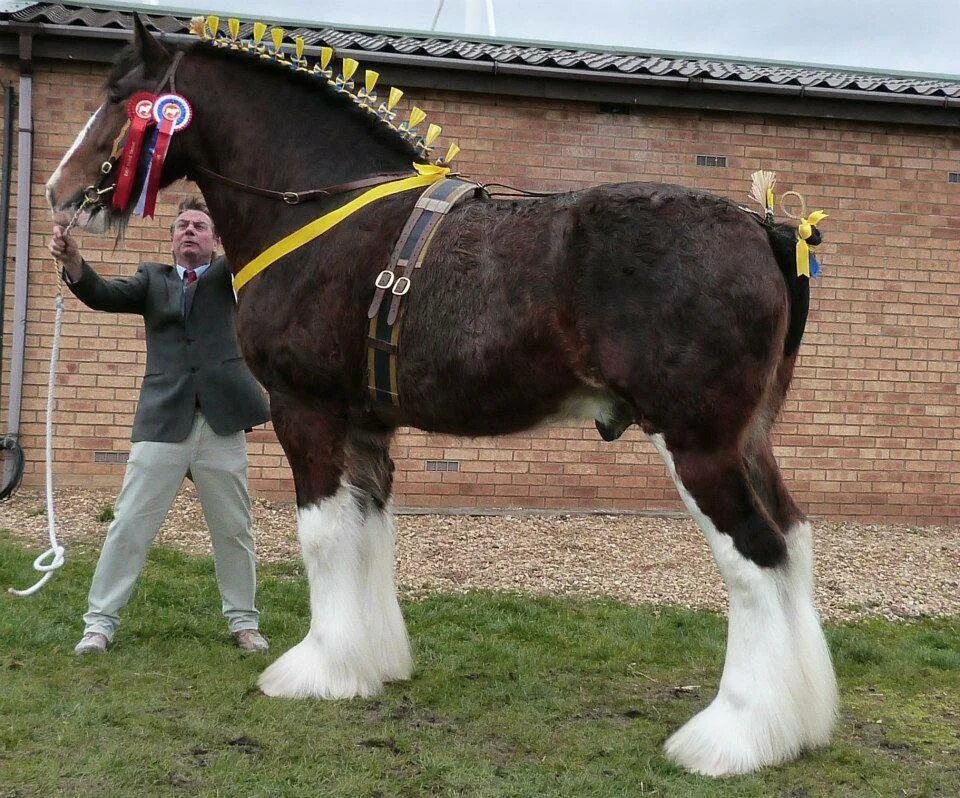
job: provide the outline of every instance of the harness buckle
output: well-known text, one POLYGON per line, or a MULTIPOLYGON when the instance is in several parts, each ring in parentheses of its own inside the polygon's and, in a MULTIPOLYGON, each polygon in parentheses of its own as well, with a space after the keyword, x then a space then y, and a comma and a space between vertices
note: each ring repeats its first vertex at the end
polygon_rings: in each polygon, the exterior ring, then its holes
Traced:
POLYGON ((384 290, 388 289, 393 285, 396 278, 395 274, 390 269, 385 269, 379 273, 375 281, 376 288, 384 290))
POLYGON ((103 162, 100 169, 101 173, 105 175, 109 174, 112 170, 113 166, 112 162, 108 160, 108 161, 103 162))
POLYGON ((402 277, 398 278, 394 284, 391 292, 396 296, 402 296, 409 292, 411 282, 409 278, 403 275, 402 277))
POLYGON ((298 193, 294 192, 283 192, 282 197, 283 201, 287 204, 291 206, 300 204, 300 197, 298 193))

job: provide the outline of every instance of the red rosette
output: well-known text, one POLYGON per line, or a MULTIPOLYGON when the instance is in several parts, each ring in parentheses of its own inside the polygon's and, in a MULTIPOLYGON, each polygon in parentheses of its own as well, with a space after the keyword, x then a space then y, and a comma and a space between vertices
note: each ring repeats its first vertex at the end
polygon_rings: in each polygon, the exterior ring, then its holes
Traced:
POLYGON ((153 109, 156 99, 154 94, 146 92, 138 92, 129 99, 127 105, 127 113, 130 123, 120 159, 120 166, 112 200, 113 208, 122 212, 128 204, 137 170, 143 139, 147 129, 154 124, 153 109))
POLYGON ((154 121, 153 110, 157 97, 155 94, 148 92, 137 92, 130 97, 127 103, 127 115, 132 123, 138 120, 142 120, 149 125, 154 121))

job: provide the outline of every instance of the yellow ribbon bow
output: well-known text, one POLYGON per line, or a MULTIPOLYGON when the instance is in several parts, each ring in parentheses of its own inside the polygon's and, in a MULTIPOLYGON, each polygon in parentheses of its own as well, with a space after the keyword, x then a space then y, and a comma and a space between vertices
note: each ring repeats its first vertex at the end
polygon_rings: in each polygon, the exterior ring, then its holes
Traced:
POLYGON ((414 162, 413 166, 419 175, 426 177, 435 177, 441 179, 447 176, 451 171, 450 167, 435 165, 437 164, 427 164, 414 162))
POLYGON ((827 218, 827 214, 821 210, 810 213, 807 217, 800 219, 797 230, 798 235, 796 249, 797 275, 810 277, 810 268, 809 264, 810 254, 810 247, 807 243, 807 239, 812 235, 813 227, 819 223, 822 219, 827 218))

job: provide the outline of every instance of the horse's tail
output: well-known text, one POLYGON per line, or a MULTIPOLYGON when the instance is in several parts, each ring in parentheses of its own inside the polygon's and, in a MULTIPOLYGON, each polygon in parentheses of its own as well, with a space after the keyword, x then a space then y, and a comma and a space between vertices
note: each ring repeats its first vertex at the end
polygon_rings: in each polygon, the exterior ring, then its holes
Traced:
POLYGON ((804 332, 809 306, 809 278, 797 275, 796 254, 797 230, 789 224, 764 223, 773 253, 786 283, 790 301, 790 317, 784 345, 784 356, 789 357, 795 354, 800 344, 804 332))

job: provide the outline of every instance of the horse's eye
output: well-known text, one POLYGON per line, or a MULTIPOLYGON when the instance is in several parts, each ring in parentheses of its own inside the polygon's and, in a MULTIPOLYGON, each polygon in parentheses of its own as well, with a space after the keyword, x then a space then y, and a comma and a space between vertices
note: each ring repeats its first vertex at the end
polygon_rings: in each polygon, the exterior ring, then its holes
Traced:
POLYGON ((124 94, 116 90, 110 90, 107 94, 107 98, 109 103, 114 104, 119 104, 124 102, 126 98, 124 94))

